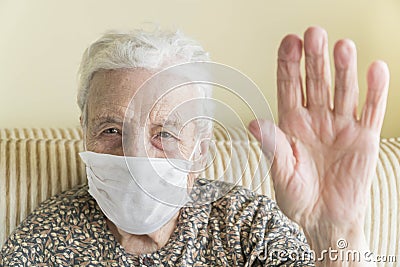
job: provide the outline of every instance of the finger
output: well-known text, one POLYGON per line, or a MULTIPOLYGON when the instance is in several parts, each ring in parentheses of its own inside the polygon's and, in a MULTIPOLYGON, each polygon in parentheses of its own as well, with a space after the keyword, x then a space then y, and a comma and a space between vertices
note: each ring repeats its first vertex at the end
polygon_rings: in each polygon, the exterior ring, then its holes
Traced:
POLYGON ((272 122, 267 120, 253 120, 249 125, 249 130, 261 144, 261 148, 265 156, 269 159, 273 159, 273 170, 275 170, 272 176, 274 183, 286 183, 288 178, 290 177, 294 170, 296 160, 290 144, 285 135, 283 131, 272 122))
POLYGON ((389 83, 390 76, 389 71, 387 64, 381 61, 377 61, 372 63, 368 70, 367 77, 368 90, 367 93, 366 101, 364 105, 361 117, 361 125, 364 127, 371 128, 377 130, 379 134, 380 132, 385 114, 389 83))
POLYGON ((302 41, 297 35, 287 35, 282 41, 278 51, 277 85, 278 89, 278 114, 283 115, 289 110, 295 109, 303 106, 304 99, 302 85, 300 66, 300 62, 302 51, 302 41))
POLYGON ((342 40, 337 42, 334 49, 335 73, 335 84, 334 107, 335 114, 340 115, 349 115, 357 119, 357 110, 359 90, 358 88, 357 69, 357 53, 355 45, 351 40, 342 40))
POLYGON ((329 61, 328 45, 327 40, 327 35, 326 31, 318 27, 311 27, 305 32, 304 37, 305 60, 306 74, 306 91, 307 107, 312 108, 326 107, 331 108, 330 87, 331 79, 329 61))

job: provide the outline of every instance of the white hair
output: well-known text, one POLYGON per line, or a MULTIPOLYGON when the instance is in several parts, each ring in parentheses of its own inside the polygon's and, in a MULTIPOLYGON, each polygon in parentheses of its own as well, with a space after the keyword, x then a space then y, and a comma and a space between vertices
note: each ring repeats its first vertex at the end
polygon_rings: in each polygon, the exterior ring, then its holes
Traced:
MULTIPOLYGON (((89 46, 84 53, 79 70, 78 80, 78 96, 77 101, 82 113, 83 124, 86 125, 87 99, 91 79, 96 72, 100 70, 143 68, 153 70, 158 70, 169 65, 200 61, 209 61, 209 55, 198 42, 185 36, 181 31, 168 31, 157 29, 151 31, 137 30, 130 32, 109 32, 105 34, 89 46)), ((211 86, 199 86, 207 98, 211 97, 211 86)), ((211 126, 209 124, 209 131, 211 126)))

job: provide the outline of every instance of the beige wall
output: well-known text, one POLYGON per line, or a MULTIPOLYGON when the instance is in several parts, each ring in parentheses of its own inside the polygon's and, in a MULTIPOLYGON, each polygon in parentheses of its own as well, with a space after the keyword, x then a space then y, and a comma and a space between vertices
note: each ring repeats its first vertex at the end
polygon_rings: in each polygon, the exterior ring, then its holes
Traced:
POLYGON ((76 73, 82 52, 88 44, 108 29, 130 29, 149 21, 158 22, 161 26, 181 28, 186 34, 199 40, 211 54, 213 60, 230 65, 242 71, 257 83, 270 103, 273 110, 276 111, 275 85, 276 51, 281 38, 287 33, 301 34, 308 25, 321 25, 329 31, 331 48, 335 39, 347 37, 356 41, 358 47, 360 76, 361 100, 365 97, 365 72, 370 61, 379 58, 387 61, 391 69, 392 81, 383 133, 383 137, 400 136, 400 50, 400 2, 395 0, 391 1, 313 1, 309 0, 297 1, 275 1, 257 0, 245 1, 211 0, 151 0, 141 1, 71 0, 65 1, 43 0, 0 0, 0 127, 61 127, 78 125, 79 112, 75 103, 76 93, 76 73))

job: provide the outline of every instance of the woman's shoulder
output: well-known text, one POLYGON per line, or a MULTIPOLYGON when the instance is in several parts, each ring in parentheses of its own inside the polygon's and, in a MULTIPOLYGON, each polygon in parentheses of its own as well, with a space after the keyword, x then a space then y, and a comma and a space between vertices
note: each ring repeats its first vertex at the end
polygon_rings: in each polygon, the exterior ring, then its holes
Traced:
POLYGON ((24 265, 30 260, 34 259, 35 262, 46 262, 46 258, 52 257, 56 252, 61 255, 67 251, 62 250, 76 237, 75 231, 83 233, 85 223, 95 219, 95 214, 101 215, 94 200, 87 191, 87 185, 80 185, 68 190, 60 193, 50 198, 43 202, 24 220, 19 225, 8 238, 1 251, 2 260, 8 262, 13 262, 17 261, 24 265))
POLYGON ((196 182, 192 195, 192 198, 199 203, 206 203, 210 205, 210 216, 213 220, 220 221, 223 225, 227 222, 234 224, 248 225, 250 227, 254 224, 264 224, 270 220, 282 220, 287 221, 286 215, 285 217, 274 200, 267 196, 258 194, 242 186, 232 183, 221 181, 211 180, 200 178, 196 182))
POLYGON ((211 180, 203 178, 199 178, 196 182, 195 188, 199 187, 202 188, 203 193, 207 195, 210 199, 213 206, 222 206, 226 207, 227 204, 232 204, 238 207, 246 206, 252 203, 255 205, 264 207, 266 206, 272 210, 276 210, 277 206, 274 200, 272 200, 269 196, 263 195, 258 194, 251 190, 242 186, 237 183, 231 183, 223 181, 215 180, 211 180))
POLYGON ((73 188, 59 193, 42 202, 25 220, 22 224, 27 223, 32 223, 36 220, 42 221, 45 218, 49 223, 53 221, 52 219, 68 218, 73 217, 73 214, 80 210, 85 209, 85 206, 91 206, 95 205, 94 200, 88 192, 88 188, 87 184, 84 184, 73 187, 73 188))
POLYGON ((245 252, 247 258, 257 259, 257 255, 265 255, 267 248, 283 247, 289 250, 298 251, 308 250, 309 248, 303 233, 297 224, 291 221, 279 208, 275 201, 267 196, 258 194, 248 189, 241 186, 220 181, 212 181, 204 179, 198 182, 204 185, 209 185, 209 187, 222 188, 225 193, 211 203, 209 218, 209 231, 211 231, 213 236, 227 237, 228 239, 237 241, 236 245, 240 251, 245 252))

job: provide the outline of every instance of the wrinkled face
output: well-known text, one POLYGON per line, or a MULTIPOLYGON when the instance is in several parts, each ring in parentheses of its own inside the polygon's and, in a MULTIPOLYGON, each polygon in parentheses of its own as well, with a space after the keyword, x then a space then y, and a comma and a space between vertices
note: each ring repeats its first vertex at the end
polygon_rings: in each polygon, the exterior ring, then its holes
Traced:
MULTIPOLYGON (((167 157, 185 159, 189 159, 193 152, 194 157, 200 153, 197 146, 196 124, 188 118, 187 105, 182 105, 191 99, 201 97, 199 91, 189 86, 179 88, 168 94, 160 97, 160 89, 156 86, 142 90, 137 90, 153 73, 148 70, 139 68, 135 69, 102 70, 95 73, 91 81, 87 103, 86 150, 106 154, 146 157, 167 157)), ((192 105, 192 110, 198 108, 192 105)))

